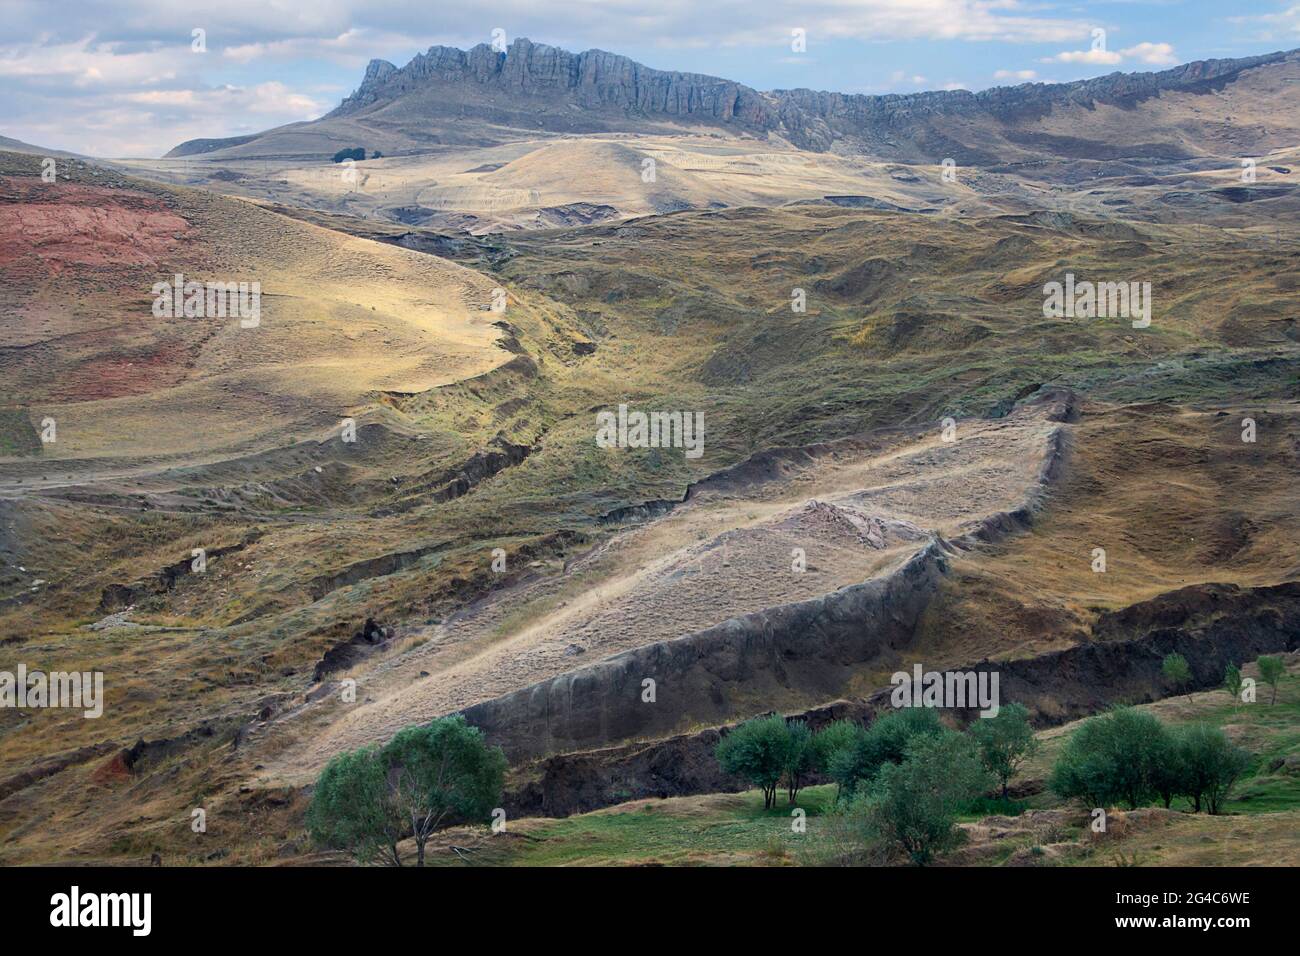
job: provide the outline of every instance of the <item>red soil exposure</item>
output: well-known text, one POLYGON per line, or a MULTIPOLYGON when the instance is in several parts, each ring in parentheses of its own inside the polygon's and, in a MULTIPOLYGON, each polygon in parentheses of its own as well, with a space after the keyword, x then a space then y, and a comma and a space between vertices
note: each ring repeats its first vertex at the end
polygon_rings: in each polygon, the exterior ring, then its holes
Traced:
POLYGON ((97 767, 92 774, 92 782, 101 785, 109 785, 130 779, 130 771, 126 763, 125 757, 126 751, 120 751, 97 767))
POLYGON ((191 228, 186 220, 169 209, 160 199, 141 192, 65 183, 45 183, 37 178, 0 178, 0 270, 6 273, 25 272, 37 266, 45 274, 61 274, 69 267, 158 266, 191 228))
POLYGON ((186 380, 199 344, 172 339, 147 350, 134 350, 127 354, 100 354, 66 370, 57 385, 51 385, 47 400, 72 403, 148 393, 176 385, 186 380))

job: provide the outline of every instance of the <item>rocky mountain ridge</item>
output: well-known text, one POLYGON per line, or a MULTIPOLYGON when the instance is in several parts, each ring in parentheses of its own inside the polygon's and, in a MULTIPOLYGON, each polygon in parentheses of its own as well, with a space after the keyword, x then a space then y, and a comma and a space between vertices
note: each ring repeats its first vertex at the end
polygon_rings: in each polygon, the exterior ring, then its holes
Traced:
POLYGON ((1300 51, 1279 52, 1246 58, 1201 60, 1155 73, 1119 73, 1068 83, 1029 83, 974 92, 963 90, 880 95, 847 94, 799 89, 764 92, 719 77, 653 69, 620 55, 598 50, 574 53, 520 37, 501 52, 484 43, 467 51, 435 45, 400 68, 384 60, 371 60, 360 86, 324 119, 355 115, 380 108, 406 95, 438 89, 467 88, 479 95, 560 99, 581 110, 727 126, 759 134, 777 132, 801 148, 825 152, 842 140, 870 143, 934 116, 985 117, 1004 122, 1036 118, 1070 105, 1091 109, 1098 103, 1129 107, 1167 91, 1208 92, 1257 67, 1300 59, 1300 51))

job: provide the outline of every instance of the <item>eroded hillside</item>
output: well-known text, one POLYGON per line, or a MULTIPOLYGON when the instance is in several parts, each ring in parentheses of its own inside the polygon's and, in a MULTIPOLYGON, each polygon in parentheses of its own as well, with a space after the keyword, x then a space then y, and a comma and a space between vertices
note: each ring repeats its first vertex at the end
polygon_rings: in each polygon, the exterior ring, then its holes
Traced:
MULTIPOLYGON (((949 218, 832 204, 694 210, 482 239, 265 207, 80 165, 47 188, 35 157, 5 156, 0 214, 9 216, 0 267, 18 296, 0 358, 5 370, 0 496, 3 649, 38 667, 104 669, 108 701, 103 719, 7 709, 0 715, 0 854, 6 859, 136 860, 153 849, 191 861, 187 807, 206 799, 227 861, 299 857, 300 786, 336 749, 384 739, 403 723, 470 706, 507 744, 539 718, 510 695, 566 695, 611 722, 556 724, 519 758, 688 734, 777 706, 798 710, 872 692, 887 671, 916 658, 939 665, 1067 651, 1099 639, 1144 640, 1143 618, 1096 633, 1105 615, 1190 585, 1269 587, 1297 577, 1295 227, 1264 198, 1255 217, 1217 224, 987 209, 949 218), (842 658, 727 672, 697 666, 682 707, 641 725, 581 682, 602 667, 641 668, 644 654, 687 669, 752 629, 777 663, 809 632, 842 658), (152 315, 150 287, 179 271, 198 280, 256 278, 264 293, 260 325, 152 315), (1151 284, 1150 322, 1045 317, 1042 287, 1066 274, 1151 284), (703 451, 597 447, 594 413, 621 405, 703 415, 703 451), (880 636, 878 644, 836 644, 838 634, 880 636), (1109 555, 1105 575, 1090 568, 1096 547, 1109 555), (342 702, 342 680, 356 680, 356 704, 342 702), (41 442, 44 418, 57 421, 57 441, 41 442), (342 419, 356 420, 356 442, 342 440, 342 419)), ((501 188, 531 189, 524 168, 504 164, 501 188)), ((511 799, 530 800, 522 763, 511 799)))

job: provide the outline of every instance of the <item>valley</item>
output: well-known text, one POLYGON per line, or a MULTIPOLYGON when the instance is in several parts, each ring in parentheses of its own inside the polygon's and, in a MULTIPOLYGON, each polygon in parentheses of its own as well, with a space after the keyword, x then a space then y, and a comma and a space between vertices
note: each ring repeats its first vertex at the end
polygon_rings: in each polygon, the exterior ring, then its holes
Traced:
MULTIPOLYGON (((383 746, 404 728, 460 713, 509 759, 501 805, 525 839, 455 829, 434 838, 438 864, 512 864, 822 864, 839 856, 788 841, 788 813, 756 809, 753 789, 718 768, 713 748, 745 721, 775 712, 820 728, 841 717, 871 725, 897 670, 995 667, 1049 748, 1083 719, 1125 702, 1184 723, 1203 711, 1254 750, 1246 793, 1290 789, 1297 746, 1290 719, 1222 714, 1224 669, 1283 654, 1292 698, 1300 614, 1300 335, 1296 327, 1300 137, 1296 51, 1071 83, 894 97, 775 92, 517 40, 507 53, 435 47, 403 68, 372 60, 359 89, 325 117, 243 138, 186 141, 160 159, 58 159, 53 183, 28 149, 0 152, 0 259, 5 335, 0 347, 0 659, 47 670, 103 671, 108 703, 100 720, 57 709, 0 708, 0 863, 308 865, 346 862, 308 840, 303 817, 323 769, 341 753, 383 746), (599 446, 596 416, 620 407, 701 415, 703 448, 599 446), (1065 277, 1150 285, 1148 327, 1125 315, 1048 317, 1043 288, 1065 277), (258 315, 158 315, 153 288, 174 282, 258 283, 258 315), (1160 658, 1176 651, 1191 669, 1186 709, 1160 675, 1160 658), (207 808, 210 830, 190 830, 192 807, 207 808), (361 146, 366 159, 334 162, 335 151, 361 146)), ((950 865, 1091 864, 1131 852, 1157 864, 1201 862, 1196 839, 1222 845, 1268 827, 1283 859, 1295 859, 1294 800, 1223 819, 1135 809, 1130 835, 1089 843, 1078 809, 1049 795, 1045 762, 1018 776, 1027 817, 967 813, 950 865), (1147 826, 1177 835, 1155 847, 1147 826)), ((820 776, 809 788, 811 818, 832 817, 835 788, 820 776)))

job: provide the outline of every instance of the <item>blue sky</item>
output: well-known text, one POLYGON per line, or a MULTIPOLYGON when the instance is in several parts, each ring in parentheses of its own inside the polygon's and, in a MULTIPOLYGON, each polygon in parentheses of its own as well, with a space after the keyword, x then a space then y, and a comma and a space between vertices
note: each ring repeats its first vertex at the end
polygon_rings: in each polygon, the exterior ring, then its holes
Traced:
POLYGON ((489 40, 493 29, 574 50, 600 48, 630 56, 653 67, 716 74, 762 89, 802 87, 862 93, 891 93, 1073 80, 1116 71, 1158 70, 1190 60, 1248 55, 1300 47, 1300 0, 1104 0, 1088 3, 1057 3, 1034 0, 818 0, 809 3, 754 0, 501 0, 446 5, 426 0, 64 0, 6 0, 0 35, 0 134, 43 145, 101 156, 158 156, 185 138, 239 135, 321 115, 355 87, 369 58, 385 58, 399 65, 434 43, 465 47, 489 40), (806 50, 791 49, 794 29, 805 30, 806 50), (205 51, 193 50, 195 29, 204 30, 205 51))

